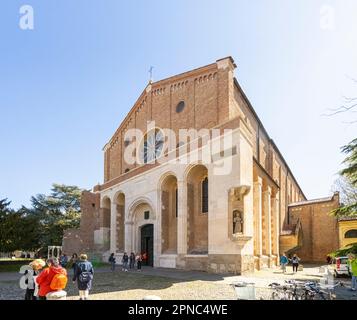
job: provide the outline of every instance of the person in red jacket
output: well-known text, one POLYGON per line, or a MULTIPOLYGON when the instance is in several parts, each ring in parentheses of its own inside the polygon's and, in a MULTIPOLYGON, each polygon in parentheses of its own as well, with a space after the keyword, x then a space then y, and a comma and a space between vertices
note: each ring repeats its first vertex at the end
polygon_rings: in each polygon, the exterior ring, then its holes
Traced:
POLYGON ((62 268, 59 263, 59 260, 56 258, 51 258, 47 260, 47 262, 48 268, 44 269, 36 279, 37 284, 39 285, 39 291, 38 295, 40 300, 46 300, 46 296, 48 293, 53 291, 50 287, 52 279, 53 279, 56 274, 62 274, 66 276, 67 276, 67 272, 66 269, 62 268))

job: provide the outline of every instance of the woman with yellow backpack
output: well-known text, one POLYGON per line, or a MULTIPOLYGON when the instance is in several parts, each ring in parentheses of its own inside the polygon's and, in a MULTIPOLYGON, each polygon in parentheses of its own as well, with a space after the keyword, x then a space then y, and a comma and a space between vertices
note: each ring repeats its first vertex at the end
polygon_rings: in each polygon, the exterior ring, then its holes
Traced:
POLYGON ((39 286, 39 300, 46 300, 46 295, 51 292, 60 291, 66 287, 67 283, 67 270, 61 267, 57 258, 51 258, 46 261, 48 267, 42 271, 38 277, 36 277, 36 281, 39 286))

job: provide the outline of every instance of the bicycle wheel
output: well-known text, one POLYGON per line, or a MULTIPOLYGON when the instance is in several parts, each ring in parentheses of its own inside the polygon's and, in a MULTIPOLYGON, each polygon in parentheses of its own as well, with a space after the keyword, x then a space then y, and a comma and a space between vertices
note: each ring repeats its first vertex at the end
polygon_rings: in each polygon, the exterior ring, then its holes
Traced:
POLYGON ((279 294, 278 293, 274 291, 273 293, 272 291, 271 300, 280 300, 279 294))

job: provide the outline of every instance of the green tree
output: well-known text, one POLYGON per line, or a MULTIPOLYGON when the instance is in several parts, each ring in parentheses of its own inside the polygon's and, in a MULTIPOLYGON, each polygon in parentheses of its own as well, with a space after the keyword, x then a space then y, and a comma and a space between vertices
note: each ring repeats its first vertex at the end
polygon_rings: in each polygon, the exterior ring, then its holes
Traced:
POLYGON ((38 221, 41 247, 46 247, 49 245, 61 245, 64 231, 70 228, 78 228, 80 223, 80 199, 82 190, 76 186, 70 186, 57 184, 53 184, 50 195, 40 194, 31 198, 32 207, 30 209, 23 207, 22 209, 26 214, 26 215, 35 219, 38 221))
POLYGON ((357 201, 355 197, 355 193, 356 192, 352 191, 357 189, 357 137, 348 144, 341 149, 343 153, 347 154, 347 156, 343 162, 346 166, 343 170, 340 171, 341 176, 345 178, 348 184, 349 194, 351 195, 340 208, 333 210, 333 214, 337 216, 357 216, 357 201))
POLYGON ((4 199, 0 201, 0 251, 5 252, 11 252, 17 250, 22 250, 27 251, 36 249, 38 245, 38 225, 36 220, 31 217, 27 217, 25 213, 21 211, 22 210, 17 211, 10 209, 10 202, 4 199))

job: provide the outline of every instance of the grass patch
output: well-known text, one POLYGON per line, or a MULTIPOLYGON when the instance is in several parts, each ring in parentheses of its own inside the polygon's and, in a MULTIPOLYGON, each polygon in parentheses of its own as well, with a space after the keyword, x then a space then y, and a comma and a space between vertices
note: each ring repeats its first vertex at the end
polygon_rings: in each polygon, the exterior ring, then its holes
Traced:
POLYGON ((8 265, 0 265, 0 272, 19 272, 21 266, 26 264, 28 264, 23 262, 23 263, 8 265))
POLYGON ((93 268, 109 267, 110 267, 110 264, 108 263, 103 262, 99 261, 92 261, 93 268))

